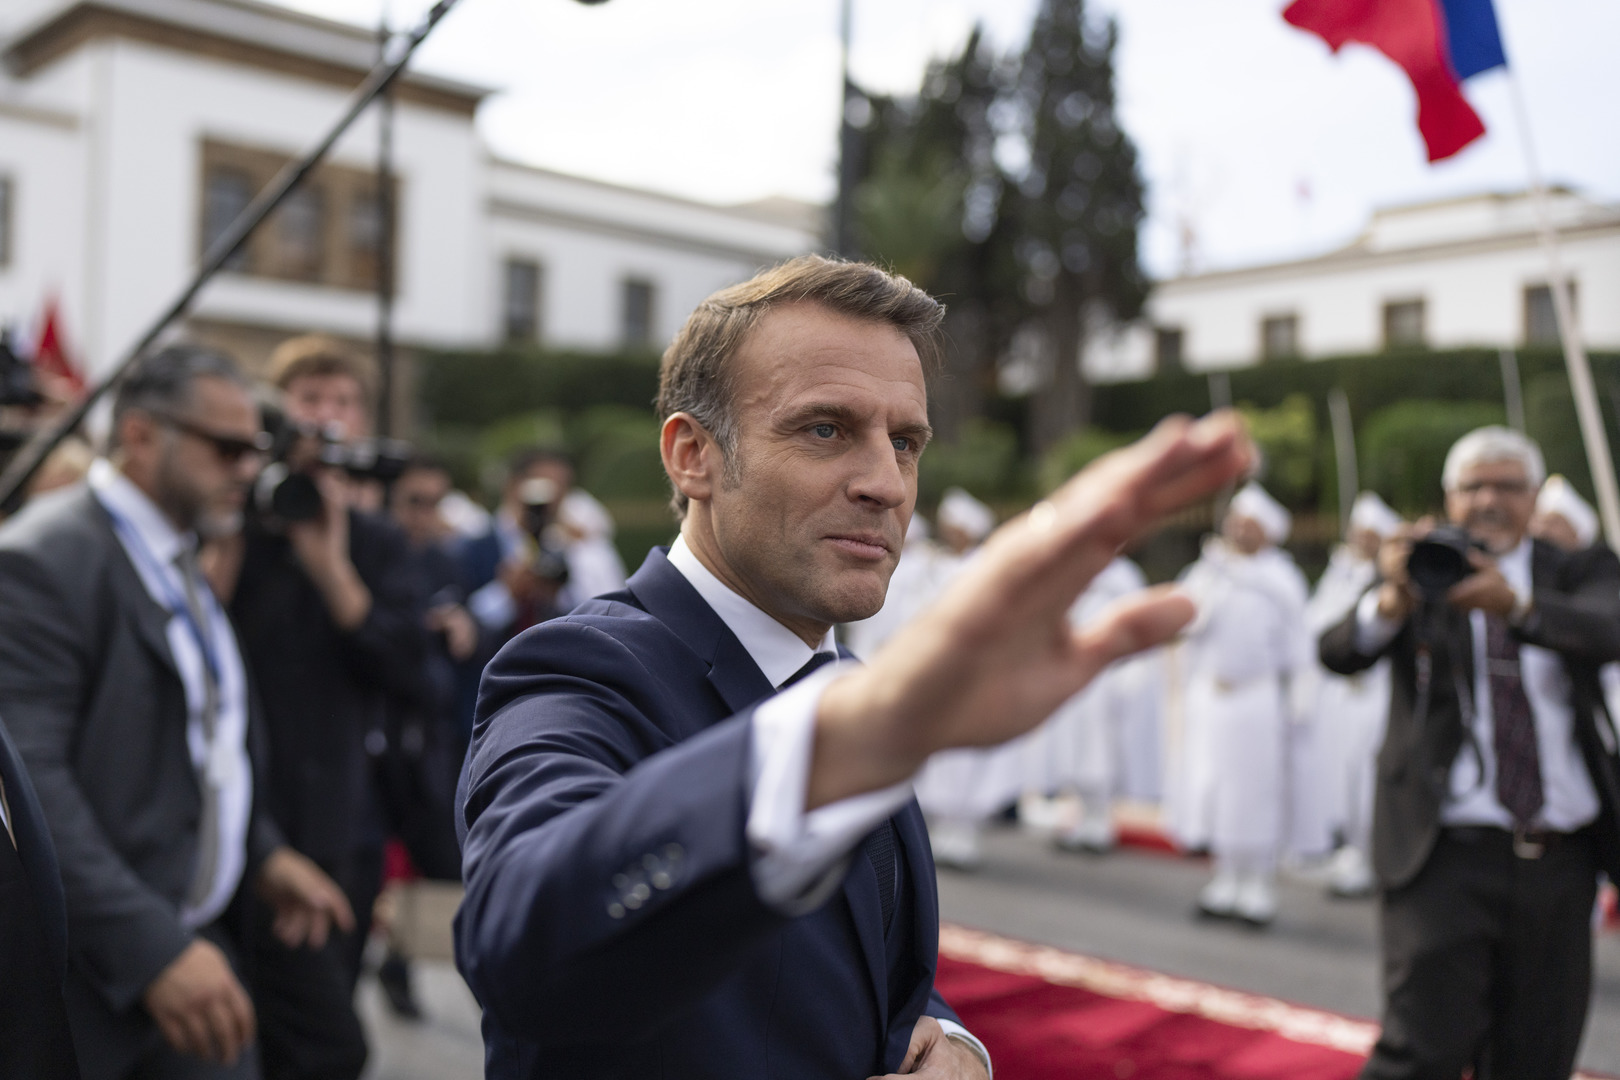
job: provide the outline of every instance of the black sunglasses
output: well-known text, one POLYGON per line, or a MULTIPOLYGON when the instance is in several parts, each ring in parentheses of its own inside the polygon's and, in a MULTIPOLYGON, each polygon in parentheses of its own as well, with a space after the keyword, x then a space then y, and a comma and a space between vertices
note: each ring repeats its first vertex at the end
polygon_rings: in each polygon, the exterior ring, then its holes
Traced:
POLYGON ((272 437, 266 432, 258 432, 250 440, 215 432, 177 416, 166 413, 154 413, 155 418, 168 426, 209 443, 221 460, 227 464, 235 464, 248 455, 262 456, 272 448, 272 437))

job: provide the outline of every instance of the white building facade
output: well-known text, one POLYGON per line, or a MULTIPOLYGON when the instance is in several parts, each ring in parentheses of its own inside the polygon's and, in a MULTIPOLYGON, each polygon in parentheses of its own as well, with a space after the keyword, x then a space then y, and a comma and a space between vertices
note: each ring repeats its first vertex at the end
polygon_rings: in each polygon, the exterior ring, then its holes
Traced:
MULTIPOLYGON (((188 280, 206 246, 283 165, 324 134, 379 53, 375 33, 248 0, 4 0, 0 26, 0 321, 30 332, 48 302, 57 302, 68 343, 94 373, 115 362, 188 280)), ((784 201, 719 208, 492 159, 473 122, 488 89, 410 72, 397 87, 393 140, 396 213, 395 335, 407 347, 478 349, 515 338, 577 348, 661 347, 698 300, 717 288, 819 245, 815 208, 784 201)), ((381 216, 377 175, 378 122, 374 111, 358 120, 317 174, 259 231, 234 265, 203 290, 186 329, 256 362, 287 335, 318 329, 362 342, 375 333, 381 216)))
MULTIPOLYGON (((1518 193, 1480 195, 1378 211, 1356 242, 1323 256, 1278 264, 1184 276, 1156 285, 1143 324, 1099 334, 1085 357, 1086 368, 1098 379, 1138 379, 1161 369, 1212 371, 1246 366, 1279 357, 1312 358, 1410 348, 1517 347, 1558 343, 1548 284, 1550 264, 1540 243, 1532 199, 1518 193)), ((1598 205, 1560 189, 1546 200, 1564 272, 1574 283, 1576 320, 1589 349, 1620 351, 1620 207, 1598 205)))

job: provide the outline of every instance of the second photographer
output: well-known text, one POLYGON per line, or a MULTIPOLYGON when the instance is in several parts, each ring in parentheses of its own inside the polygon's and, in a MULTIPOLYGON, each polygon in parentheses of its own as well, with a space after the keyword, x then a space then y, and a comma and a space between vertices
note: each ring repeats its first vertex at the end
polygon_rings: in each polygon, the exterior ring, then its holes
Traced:
POLYGON ((261 479, 240 548, 216 552, 215 585, 228 600, 266 709, 270 748, 270 806, 292 845, 326 870, 345 888, 361 926, 354 936, 334 940, 322 953, 296 953, 267 942, 255 962, 260 976, 264 1064, 266 1077, 357 1077, 366 1057, 365 1039, 353 1007, 353 992, 370 909, 380 883, 382 840, 367 739, 376 741, 388 699, 429 698, 423 675, 427 644, 419 585, 402 532, 382 516, 356 509, 363 483, 332 460, 345 461, 341 450, 369 434, 377 378, 373 364, 330 338, 308 336, 287 341, 271 357, 270 377, 282 396, 291 442, 284 435, 281 468, 261 479))
POLYGON ((1352 675, 1389 656, 1392 686, 1387 733, 1378 758, 1372 853, 1379 885, 1386 1002, 1382 1035, 1361 1075, 1368 1078, 1448 1076, 1564 1080, 1572 1071, 1589 1003, 1592 977, 1592 912, 1597 872, 1620 873, 1620 766, 1614 727, 1601 705, 1599 667, 1620 657, 1620 560, 1606 547, 1571 555, 1526 533, 1546 471, 1539 448, 1520 432, 1490 426, 1463 436, 1449 451, 1442 474, 1448 525, 1421 524, 1385 543, 1379 555, 1381 578, 1320 642, 1321 661, 1338 674, 1352 675))

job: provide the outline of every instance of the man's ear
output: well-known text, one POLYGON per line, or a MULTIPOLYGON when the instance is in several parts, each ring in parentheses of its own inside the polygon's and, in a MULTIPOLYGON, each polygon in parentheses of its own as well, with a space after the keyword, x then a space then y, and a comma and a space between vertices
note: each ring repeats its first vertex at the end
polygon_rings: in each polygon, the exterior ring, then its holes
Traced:
POLYGON ((711 434, 697 421, 686 412, 676 412, 664 421, 661 431, 660 449, 663 466, 675 489, 689 500, 707 501, 718 483, 723 465, 719 446, 711 434))

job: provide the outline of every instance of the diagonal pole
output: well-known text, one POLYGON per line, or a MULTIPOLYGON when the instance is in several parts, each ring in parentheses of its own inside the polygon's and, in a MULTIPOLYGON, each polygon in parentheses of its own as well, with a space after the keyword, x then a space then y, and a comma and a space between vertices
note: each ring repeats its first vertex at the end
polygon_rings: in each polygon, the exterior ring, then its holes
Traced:
POLYGON ((351 95, 340 118, 322 139, 302 157, 286 165, 209 248, 192 278, 179 294, 103 379, 96 383, 76 405, 36 435, 18 451, 0 475, 0 510, 10 513, 20 506, 27 484, 49 453, 82 423, 93 407, 189 308, 202 289, 286 197, 324 159, 332 147, 367 107, 399 77, 415 50, 459 0, 438 0, 411 31, 395 39, 378 63, 351 95))
POLYGON ((1529 177, 1540 242, 1548 263, 1550 292, 1572 392, 1606 538, 1611 547, 1620 548, 1620 491, 1617 487, 1613 461, 1587 357, 1573 309, 1569 280, 1563 271, 1555 229, 1553 225, 1531 133, 1528 113, 1516 74, 1509 69, 1508 77, 1529 177))

